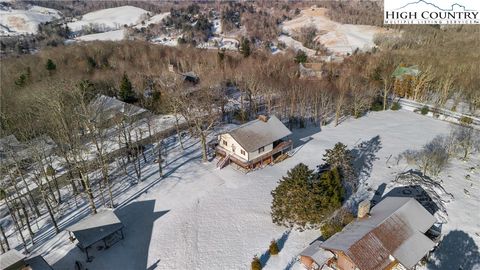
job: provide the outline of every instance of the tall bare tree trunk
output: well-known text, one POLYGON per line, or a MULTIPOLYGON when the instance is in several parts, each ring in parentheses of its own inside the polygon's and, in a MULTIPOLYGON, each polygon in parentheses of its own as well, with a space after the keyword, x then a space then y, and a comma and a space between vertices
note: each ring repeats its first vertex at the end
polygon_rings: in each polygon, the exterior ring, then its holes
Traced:
POLYGON ((7 239, 4 229, 2 225, 0 225, 0 232, 4 240, 6 247, 7 252, 9 249, 10 251, 10 245, 8 241, 8 237, 7 239))

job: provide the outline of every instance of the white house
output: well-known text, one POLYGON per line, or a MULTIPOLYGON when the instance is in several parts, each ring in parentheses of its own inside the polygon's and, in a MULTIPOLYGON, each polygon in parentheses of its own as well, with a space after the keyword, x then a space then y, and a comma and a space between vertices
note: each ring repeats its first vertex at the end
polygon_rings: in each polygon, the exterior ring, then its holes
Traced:
POLYGON ((286 138, 291 135, 290 130, 276 117, 259 116, 257 119, 244 124, 218 136, 218 145, 216 148, 216 154, 222 157, 217 165, 221 168, 230 162, 234 163, 245 169, 252 169, 272 162, 277 158, 292 148, 292 141, 286 138))

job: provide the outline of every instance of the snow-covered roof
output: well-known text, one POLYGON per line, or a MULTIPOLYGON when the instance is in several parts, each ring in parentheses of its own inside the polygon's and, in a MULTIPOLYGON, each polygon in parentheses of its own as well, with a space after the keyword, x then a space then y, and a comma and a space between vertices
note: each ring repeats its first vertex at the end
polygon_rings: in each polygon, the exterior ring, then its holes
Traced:
POLYGON ((108 236, 124 227, 123 225, 116 215, 112 210, 105 209, 101 211, 94 215, 90 216, 67 228, 66 230, 72 232, 81 245, 82 247, 86 248, 108 236))
POLYGON ((371 209, 370 217, 356 220, 348 225, 340 232, 331 237, 321 245, 325 249, 342 251, 361 269, 367 270, 374 269, 382 269, 387 266, 390 262, 389 256, 391 255, 405 267, 411 268, 436 244, 423 234, 433 225, 436 220, 422 205, 413 198, 403 197, 387 197, 371 209))
POLYGON ((324 241, 317 240, 311 244, 306 248, 298 255, 303 256, 304 256, 312 258, 317 264, 321 266, 321 265, 325 264, 328 260, 334 256, 331 252, 322 248, 321 245, 324 241))
POLYGON ((250 152, 254 151, 262 147, 270 144, 291 134, 291 132, 276 116, 272 116, 266 121, 258 119, 251 121, 240 126, 228 132, 235 140, 238 143, 247 151, 250 152))
POLYGON ((18 251, 14 249, 12 249, 0 255, 0 269, 7 269, 7 268, 17 264, 17 263, 22 262, 25 258, 27 256, 25 256, 21 253, 18 251))
POLYGON ((143 108, 124 102, 113 97, 102 95, 98 95, 96 99, 95 99, 90 103, 90 107, 93 111, 95 119, 101 115, 105 119, 103 120, 108 120, 114 117, 119 114, 129 117, 131 117, 147 112, 147 110, 143 108))
POLYGON ((57 146, 53 139, 47 135, 44 134, 34 138, 26 142, 19 142, 14 135, 10 135, 0 139, 0 158, 4 164, 9 165, 14 162, 14 155, 17 160, 21 161, 27 159, 31 156, 33 151, 40 151, 46 155, 50 155, 57 146))

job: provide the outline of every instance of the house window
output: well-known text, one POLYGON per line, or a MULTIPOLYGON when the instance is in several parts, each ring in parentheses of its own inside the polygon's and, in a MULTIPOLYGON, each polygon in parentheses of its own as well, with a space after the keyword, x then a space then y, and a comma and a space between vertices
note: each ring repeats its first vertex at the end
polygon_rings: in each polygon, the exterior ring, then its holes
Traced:
POLYGON ((265 148, 264 150, 264 147, 261 147, 258 149, 258 153, 260 153, 264 152, 265 148))
POLYGON ((228 144, 226 140, 224 140, 222 141, 224 146, 227 146, 228 144))
POLYGON ((244 155, 245 155, 245 151, 244 150, 240 150, 241 154, 244 155))

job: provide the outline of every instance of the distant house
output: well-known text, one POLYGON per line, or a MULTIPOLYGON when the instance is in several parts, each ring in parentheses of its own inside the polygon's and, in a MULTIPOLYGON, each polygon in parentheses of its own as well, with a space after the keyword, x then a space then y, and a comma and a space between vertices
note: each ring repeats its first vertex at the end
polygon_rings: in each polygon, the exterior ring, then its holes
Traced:
POLYGON ((12 249, 0 255, 0 269, 3 270, 53 270, 49 264, 44 260, 42 256, 37 256, 28 258, 24 255, 18 251, 14 249, 12 249))
POLYGON ((398 66, 394 71, 391 76, 398 80, 402 80, 406 78, 407 76, 416 77, 420 74, 420 70, 419 70, 418 66, 414 65, 413 66, 407 67, 398 66))
POLYGON ((299 63, 299 68, 300 76, 301 78, 310 79, 317 79, 322 78, 322 77, 324 73, 323 68, 323 64, 321 63, 299 63))
POLYGON ((16 162, 26 162, 32 157, 32 153, 36 151, 40 151, 44 156, 48 156, 52 154, 55 150, 57 148, 57 144, 47 135, 41 135, 30 140, 25 142, 18 141, 15 135, 10 135, 0 139, 0 160, 2 160, 2 164, 8 167, 12 165, 16 162))
POLYGON ((292 141, 286 138, 292 134, 289 129, 276 117, 259 116, 257 120, 251 121, 218 136, 218 145, 216 148, 216 155, 222 157, 217 166, 221 168, 230 162, 232 162, 245 169, 253 169, 259 166, 273 162, 276 158, 292 148, 292 141))
POLYGON ((182 76, 184 81, 195 85, 195 84, 199 83, 200 79, 194 72, 190 71, 191 72, 182 73, 178 73, 182 76))
POLYGON ((124 102, 113 97, 102 95, 98 95, 89 105, 90 109, 92 112, 92 117, 91 115, 93 121, 113 122, 119 118, 125 117, 131 121, 135 121, 143 118, 151 112, 143 108, 124 102))
POLYGON ((323 242, 315 242, 300 254, 300 260, 307 269, 367 270, 391 270, 411 269, 437 245, 429 238, 425 234, 432 226, 436 220, 420 203, 413 198, 403 197, 387 197, 370 210, 370 203, 361 203, 357 220, 349 224, 340 232, 323 242), (329 251, 333 255, 330 259, 323 256, 315 256, 325 251, 329 251))
POLYGON ((93 247, 97 243, 102 242, 105 249, 108 248, 115 243, 124 238, 123 229, 123 224, 112 210, 107 209, 101 211, 94 215, 88 217, 71 226, 66 229, 69 233, 71 241, 77 240, 78 242, 77 246, 86 254, 87 261, 91 260, 88 254, 88 250, 93 247))

